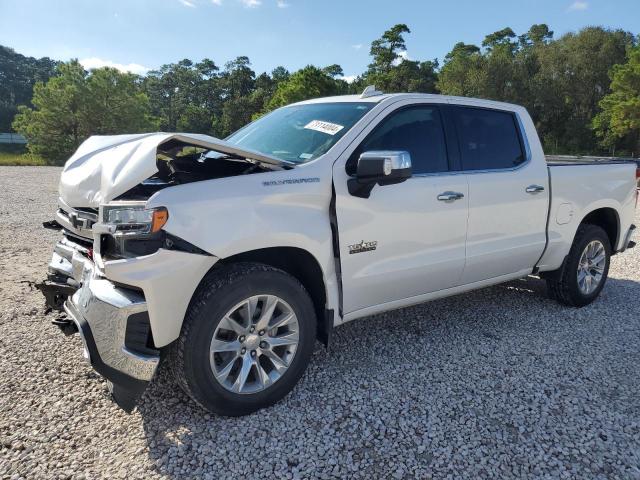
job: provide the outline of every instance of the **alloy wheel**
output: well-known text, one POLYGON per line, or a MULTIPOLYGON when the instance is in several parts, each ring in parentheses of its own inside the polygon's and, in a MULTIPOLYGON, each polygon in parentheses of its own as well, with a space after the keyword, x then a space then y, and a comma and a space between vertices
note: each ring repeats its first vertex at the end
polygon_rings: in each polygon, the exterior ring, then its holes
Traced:
POLYGON ((606 251, 604 245, 598 240, 593 240, 585 248, 579 260, 577 273, 578 287, 582 294, 588 295, 594 292, 601 283, 604 273, 606 265, 606 251))
POLYGON ((237 394, 252 394, 263 390, 277 382, 288 369, 295 355, 299 341, 299 324, 295 313, 288 303, 274 295, 257 295, 246 299, 230 309, 219 323, 213 335, 210 347, 210 363, 215 379, 226 389, 237 394))

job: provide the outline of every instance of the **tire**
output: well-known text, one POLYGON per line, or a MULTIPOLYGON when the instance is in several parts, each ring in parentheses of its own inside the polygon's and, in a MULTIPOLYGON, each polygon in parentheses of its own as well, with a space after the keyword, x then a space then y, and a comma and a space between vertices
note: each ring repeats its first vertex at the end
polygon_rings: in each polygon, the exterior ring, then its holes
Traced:
POLYGON ((579 227, 568 255, 560 268, 554 272, 550 272, 545 275, 549 296, 563 304, 575 307, 583 307, 593 302, 600 294, 607 280, 611 255, 611 247, 608 235, 601 227, 589 224, 584 224, 579 227), (588 245, 598 245, 598 241, 604 249, 604 264, 600 278, 594 289, 585 293, 578 280, 578 269, 583 255, 588 245))
MULTIPOLYGON (((210 272, 196 292, 185 317, 180 337, 171 347, 168 360, 176 381, 191 398, 208 411, 225 416, 239 416, 249 414, 279 401, 292 390, 306 369, 315 343, 316 317, 312 300, 302 284, 295 278, 283 271, 263 264, 247 263, 237 263, 210 272), (265 301, 276 298, 280 300, 272 315, 286 316, 280 310, 290 309, 294 315, 286 327, 262 330, 264 336, 256 338, 257 331, 246 335, 245 343, 239 343, 242 335, 226 327, 232 324, 224 316, 239 319, 232 325, 249 329, 251 324, 249 312, 253 311, 257 317, 269 310, 265 305, 265 301), (292 355, 289 346, 268 346, 273 352, 278 351, 288 359, 288 366, 282 374, 275 368, 276 364, 270 360, 267 349, 263 350, 263 341, 256 347, 255 341, 266 340, 275 341, 281 328, 285 328, 290 336, 297 333, 298 342, 292 355), (234 350, 230 352, 212 353, 214 334, 218 343, 219 335, 235 336, 234 350), (217 379, 214 370, 219 368, 216 362, 223 362, 218 355, 224 355, 236 359, 232 369, 224 381, 217 379), (252 364, 248 375, 242 375, 249 351, 241 353, 235 350, 235 344, 248 345, 250 341, 255 342, 249 347, 253 356, 249 361, 260 362, 260 371, 257 363, 252 364), (269 365, 274 366, 269 375, 281 375, 273 382, 262 373, 269 369, 269 365), (231 391, 230 388, 246 388, 250 384, 255 391, 231 391), (234 372, 245 380, 238 380, 231 386, 234 372), (296 332, 289 332, 295 320, 296 332), (233 311, 239 304, 245 307, 233 311), (256 296, 252 307, 247 306, 256 296), (241 318, 244 311, 248 318, 241 318)), ((218 372, 219 379, 224 375, 218 372)))

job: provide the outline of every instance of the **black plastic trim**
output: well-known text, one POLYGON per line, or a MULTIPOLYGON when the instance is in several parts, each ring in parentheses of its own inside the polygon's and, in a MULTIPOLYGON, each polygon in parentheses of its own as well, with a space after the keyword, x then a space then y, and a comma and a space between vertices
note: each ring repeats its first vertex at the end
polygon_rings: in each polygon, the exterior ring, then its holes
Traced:
POLYGON ((324 309, 324 318, 322 318, 323 328, 318 329, 318 338, 321 343, 327 348, 329 348, 330 343, 333 331, 334 310, 330 309, 324 309))
POLYGON ((128 317, 126 326, 124 344, 127 349, 133 352, 143 355, 151 356, 158 355, 159 351, 153 347, 152 333, 151 330, 149 316, 147 310, 133 314, 128 317))
POLYGON ((336 202, 337 198, 336 195, 335 186, 332 182, 332 195, 330 203, 329 214, 330 224, 332 235, 332 242, 334 262, 334 266, 337 278, 338 296, 338 311, 341 318, 343 315, 343 286, 342 281, 341 258, 340 251, 339 232, 336 207, 336 202))
POLYGON ((172 250, 182 251, 188 253, 198 254, 202 255, 211 256, 211 254, 190 243, 179 237, 173 235, 169 233, 165 232, 165 237, 163 246, 165 249, 172 250))
POLYGON ((61 277, 49 275, 48 278, 40 283, 35 284, 36 288, 41 291, 45 298, 45 305, 48 311, 52 310, 63 311, 63 305, 67 298, 74 294, 77 289, 78 288, 62 282, 65 280, 61 277))
POLYGON ((42 224, 45 229, 60 230, 64 227, 55 220, 50 220, 52 221, 47 221, 42 223, 42 224))

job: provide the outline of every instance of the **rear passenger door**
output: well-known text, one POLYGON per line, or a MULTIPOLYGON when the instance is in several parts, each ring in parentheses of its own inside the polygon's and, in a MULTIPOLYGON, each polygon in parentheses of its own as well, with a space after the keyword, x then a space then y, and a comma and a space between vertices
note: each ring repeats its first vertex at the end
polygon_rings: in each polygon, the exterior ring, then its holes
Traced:
POLYGON ((465 242, 467 215, 467 181, 464 175, 451 175, 448 153, 451 139, 446 136, 440 108, 436 105, 403 102, 389 108, 360 133, 356 140, 334 164, 334 177, 343 287, 343 313, 347 314, 454 286, 459 284, 465 261, 465 242), (398 184, 374 187, 368 199, 349 195, 347 181, 354 173, 360 153, 376 150, 409 151, 412 161, 412 178, 398 184), (357 246, 363 242, 374 247, 355 251, 349 246, 357 246), (444 199, 443 194, 452 195, 456 198, 444 199))
POLYGON ((468 178, 469 192, 469 214, 466 247, 466 262, 462 280, 463 284, 517 273, 524 274, 530 273, 543 252, 546 242, 546 222, 548 206, 548 177, 546 163, 543 157, 533 159, 521 121, 515 112, 464 105, 457 105, 454 100, 447 110, 448 117, 457 135, 462 173, 468 178))

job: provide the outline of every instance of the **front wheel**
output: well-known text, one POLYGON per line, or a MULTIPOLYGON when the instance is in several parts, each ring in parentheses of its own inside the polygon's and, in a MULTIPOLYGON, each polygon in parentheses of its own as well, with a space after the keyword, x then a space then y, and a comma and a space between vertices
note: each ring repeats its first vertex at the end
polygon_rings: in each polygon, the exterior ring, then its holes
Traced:
POLYGON ((551 297, 569 306, 580 307, 590 304, 597 298, 604 286, 608 276, 611 253, 610 241, 606 233, 600 226, 585 224, 579 227, 570 251, 561 268, 546 275, 547 286, 551 297))
POLYGON ((180 337, 173 346, 170 358, 174 375, 185 392, 207 410, 226 416, 244 415, 275 403, 291 391, 305 370, 314 346, 316 317, 312 302, 301 283, 285 272, 265 265, 245 263, 228 266, 213 272, 206 278, 192 302, 186 317, 180 337))

